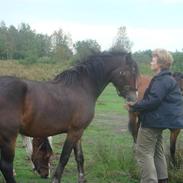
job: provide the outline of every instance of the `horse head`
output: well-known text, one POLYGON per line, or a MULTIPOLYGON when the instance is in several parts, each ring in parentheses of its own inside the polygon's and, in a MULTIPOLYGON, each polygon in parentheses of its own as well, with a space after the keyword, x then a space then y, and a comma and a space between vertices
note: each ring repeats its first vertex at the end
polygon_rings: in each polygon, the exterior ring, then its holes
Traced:
POLYGON ((33 152, 31 158, 33 163, 35 167, 35 171, 37 171, 39 175, 43 178, 47 178, 49 176, 50 162, 50 158, 53 153, 52 149, 49 143, 48 138, 33 138, 33 143, 32 141, 33 147, 33 152))
POLYGON ((130 53, 125 53, 127 54, 120 58, 119 57, 120 61, 118 64, 119 64, 113 71, 111 75, 111 80, 117 90, 119 96, 121 96, 125 98, 129 101, 136 101, 137 97, 137 85, 138 71, 138 67, 136 63, 132 58, 130 53))

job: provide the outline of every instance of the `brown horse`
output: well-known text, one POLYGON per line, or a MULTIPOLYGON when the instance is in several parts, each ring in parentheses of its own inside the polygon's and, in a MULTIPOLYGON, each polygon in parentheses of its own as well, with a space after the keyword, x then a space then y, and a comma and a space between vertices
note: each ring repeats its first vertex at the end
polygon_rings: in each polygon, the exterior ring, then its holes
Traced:
POLYGON ((33 138, 32 142, 33 150, 31 157, 31 159, 34 165, 34 170, 38 172, 39 175, 43 178, 47 178, 49 176, 50 164, 50 159, 53 153, 51 146, 47 137, 43 138, 40 138, 36 137, 38 138, 33 138))
MULTIPOLYGON (((132 135, 134 142, 135 144, 136 142, 137 136, 140 123, 138 117, 138 113, 130 112, 129 113, 129 129, 132 135)), ((175 154, 176 148, 176 144, 177 136, 179 135, 180 131, 180 129, 169 129, 170 131, 170 151, 172 163, 175 165, 176 163, 175 154)), ((151 80, 151 77, 149 76, 145 76, 143 75, 139 77, 137 86, 138 90, 138 100, 141 100, 143 97, 145 91, 149 84, 151 80)), ((177 73, 173 73, 173 76, 177 82, 182 92, 183 90, 183 74, 176 72, 177 73)))
POLYGON ((36 172, 42 177, 40 178, 46 178, 49 176, 50 170, 50 161, 52 154, 52 137, 45 138, 41 138, 35 137, 33 138, 25 136, 22 135, 23 145, 25 147, 28 159, 31 161, 32 169, 36 172))
POLYGON ((135 98, 136 94, 136 80, 138 76, 138 68, 136 64, 129 53, 105 53, 89 57, 86 61, 60 74, 52 81, 35 81, 25 80, 14 77, 6 76, 0 77, 0 150, 1 154, 0 159, 0 169, 7 183, 16 183, 15 179, 13 176, 13 163, 16 140, 18 133, 29 136, 36 137, 45 137, 63 133, 67 133, 58 165, 52 179, 52 183, 60 183, 62 174, 70 156, 72 149, 74 149, 78 170, 78 183, 85 183, 83 162, 84 161, 80 139, 84 131, 91 121, 94 115, 96 101, 99 96, 107 85, 108 85, 111 81, 117 90, 119 95, 131 100, 135 98))

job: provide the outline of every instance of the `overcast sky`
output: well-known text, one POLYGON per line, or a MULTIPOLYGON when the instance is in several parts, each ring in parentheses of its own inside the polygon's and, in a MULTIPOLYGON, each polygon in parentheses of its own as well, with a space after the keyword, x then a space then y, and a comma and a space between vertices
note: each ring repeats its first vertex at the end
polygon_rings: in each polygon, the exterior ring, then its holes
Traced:
POLYGON ((70 33, 73 42, 78 40, 93 39, 97 41, 102 46, 102 50, 108 49, 112 44, 117 33, 118 28, 121 26, 126 26, 129 39, 134 43, 132 51, 160 48, 164 48, 173 51, 177 50, 182 51, 183 45, 183 0, 106 0, 31 0, 0 0, 1 9, 0 10, 0 21, 4 21, 7 26, 13 25, 18 28, 18 27, 22 22, 30 25, 32 29, 36 30, 36 32, 50 35, 54 30, 58 30, 60 28, 66 33, 70 33))

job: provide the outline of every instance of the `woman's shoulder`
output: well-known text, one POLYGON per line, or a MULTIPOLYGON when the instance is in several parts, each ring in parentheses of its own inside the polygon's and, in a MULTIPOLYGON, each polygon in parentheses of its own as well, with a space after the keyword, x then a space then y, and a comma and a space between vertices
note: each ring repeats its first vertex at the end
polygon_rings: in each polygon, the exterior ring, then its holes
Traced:
POLYGON ((175 86, 177 82, 176 81, 171 74, 165 74, 154 78, 154 82, 156 82, 159 87, 164 87, 162 88, 168 89, 174 87, 175 87, 175 86))
POLYGON ((155 81, 157 79, 158 80, 164 81, 168 82, 166 81, 176 82, 174 78, 170 72, 168 73, 159 75, 154 77, 155 81))

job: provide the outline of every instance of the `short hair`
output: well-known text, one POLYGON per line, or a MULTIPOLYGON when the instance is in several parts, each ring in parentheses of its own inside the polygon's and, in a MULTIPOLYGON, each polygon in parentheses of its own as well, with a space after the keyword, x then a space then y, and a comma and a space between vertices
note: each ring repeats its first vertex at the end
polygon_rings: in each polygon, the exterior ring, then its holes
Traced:
POLYGON ((160 64, 160 68, 163 69, 169 69, 173 62, 173 58, 170 52, 166 51, 168 50, 157 48, 159 49, 155 49, 152 53, 152 57, 157 57, 157 63, 160 64))

